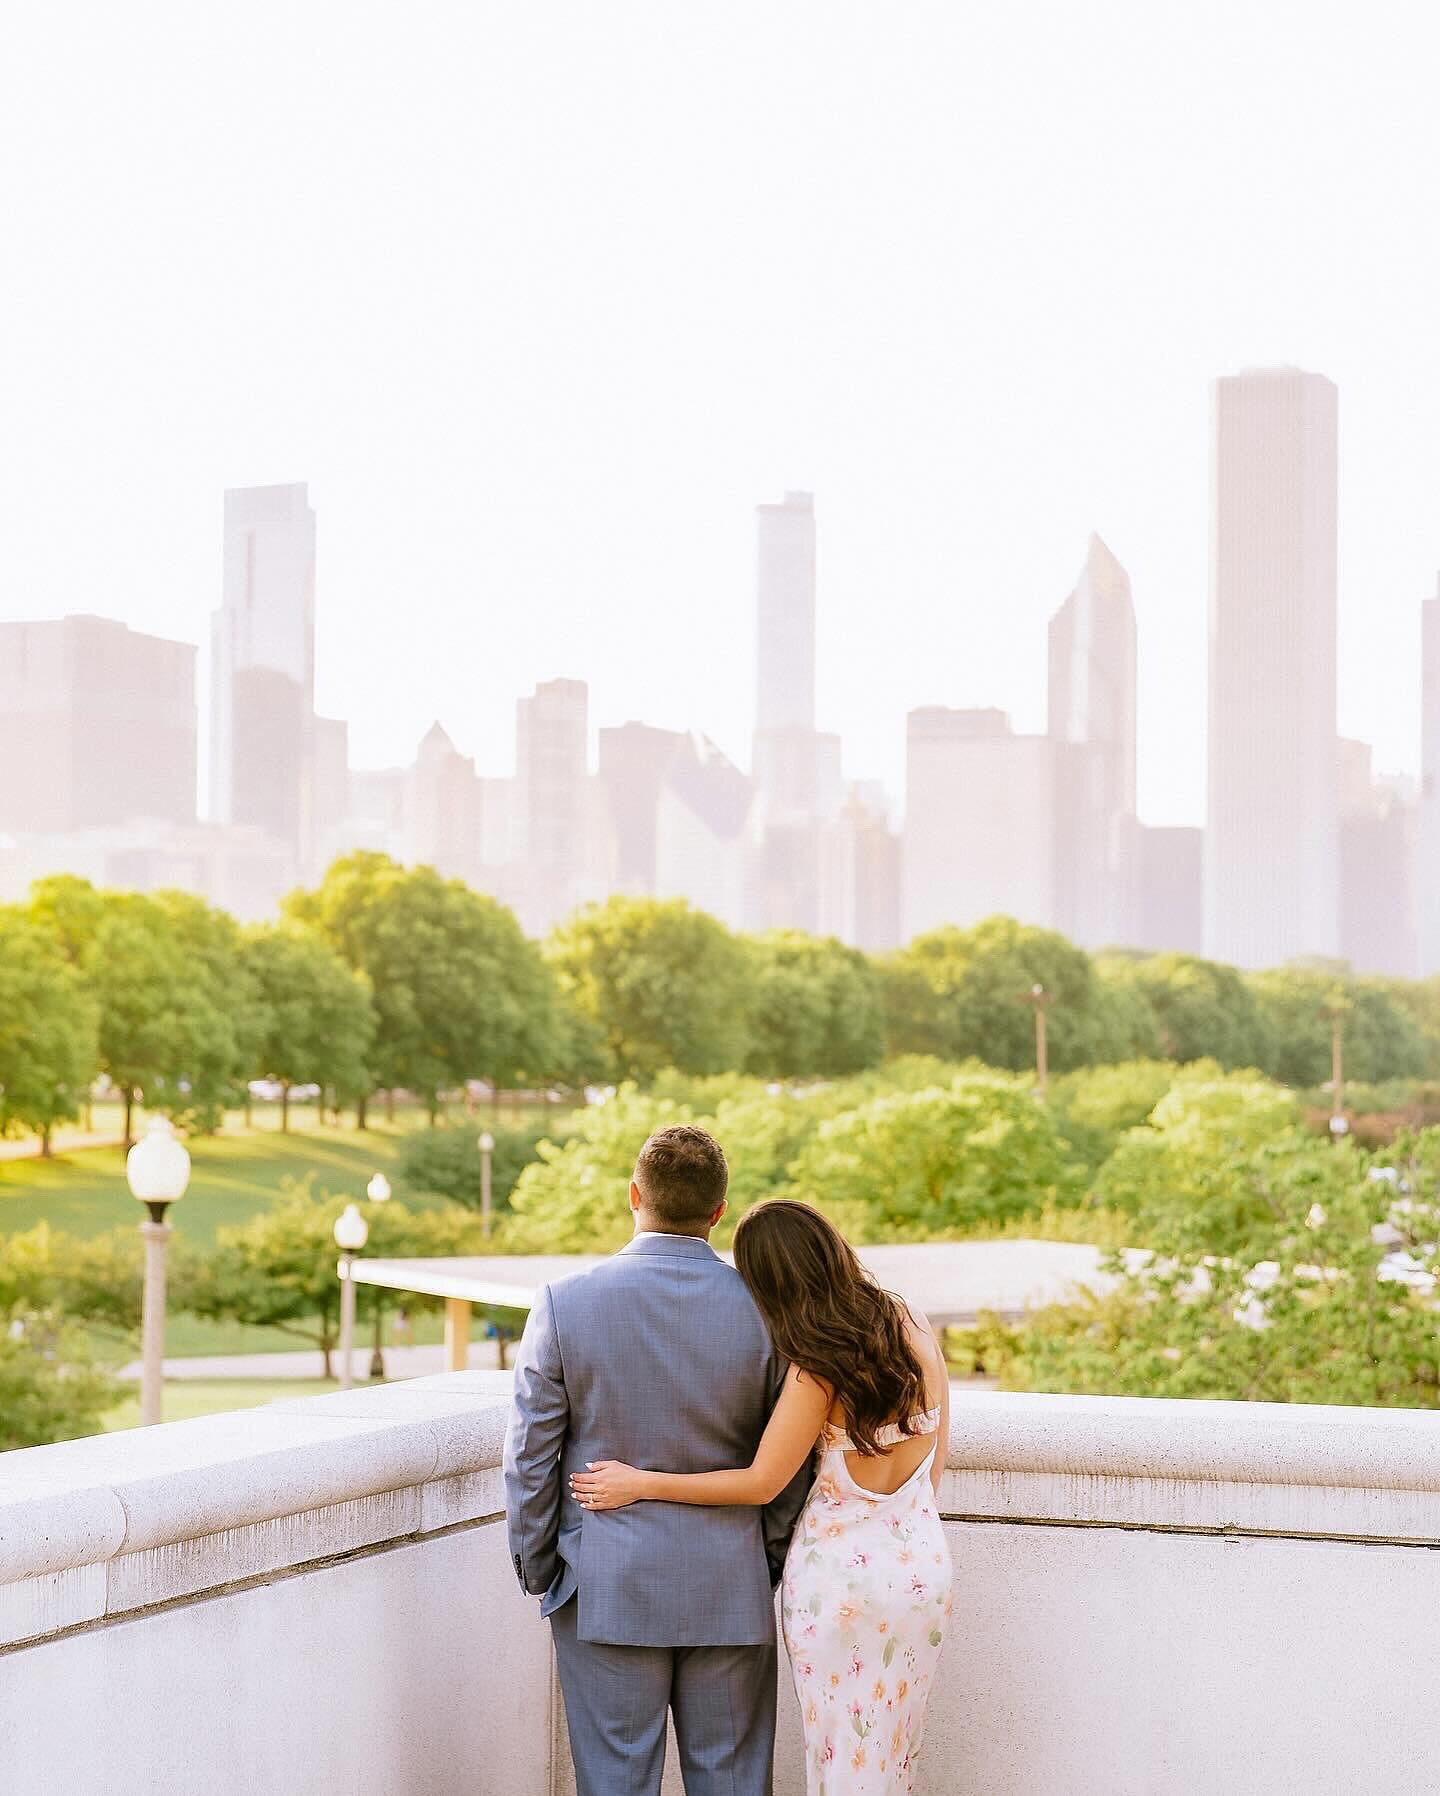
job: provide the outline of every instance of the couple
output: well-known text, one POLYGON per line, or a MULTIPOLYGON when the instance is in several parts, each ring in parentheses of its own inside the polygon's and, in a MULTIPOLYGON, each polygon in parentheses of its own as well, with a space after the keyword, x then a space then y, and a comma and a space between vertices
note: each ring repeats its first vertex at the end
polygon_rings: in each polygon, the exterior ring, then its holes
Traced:
POLYGON ((781 1581, 783 1629, 802 1715, 810 1796, 907 1792, 950 1605, 951 1566, 936 1499, 948 1426, 948 1379, 934 1332, 871 1280, 839 1233, 808 1205, 779 1200, 756 1206, 736 1228, 734 1271, 707 1244, 726 1207, 727 1168, 721 1148, 703 1129, 681 1124, 654 1133, 641 1150, 629 1191, 635 1238, 608 1262, 538 1291, 519 1352, 504 1464, 510 1548, 520 1582, 550 1620, 580 1796, 654 1796, 661 1786, 667 1709, 673 1716, 687 1796, 766 1796, 772 1778, 776 1693, 773 1585, 781 1581))

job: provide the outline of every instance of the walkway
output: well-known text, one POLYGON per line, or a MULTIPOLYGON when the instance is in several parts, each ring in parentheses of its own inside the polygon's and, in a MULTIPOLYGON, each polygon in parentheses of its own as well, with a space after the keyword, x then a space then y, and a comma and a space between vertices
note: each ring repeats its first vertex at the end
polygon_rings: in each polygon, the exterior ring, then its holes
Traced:
MULTIPOLYGON (((166 1359, 163 1363, 166 1380, 316 1380, 323 1376, 320 1351, 314 1349, 226 1356, 201 1356, 166 1359)), ((440 1344, 398 1348, 388 1344, 383 1348, 387 1379, 423 1377, 444 1372, 444 1347, 440 1344)), ((494 1371, 497 1363, 495 1342, 483 1339, 470 1345, 469 1369, 494 1371)), ((357 1380, 366 1380, 372 1348, 370 1342, 357 1342, 354 1352, 354 1369, 357 1380)), ((138 1359, 121 1368, 118 1377, 138 1381, 142 1369, 138 1359)), ((338 1364, 338 1352, 332 1354, 332 1365, 338 1364)))

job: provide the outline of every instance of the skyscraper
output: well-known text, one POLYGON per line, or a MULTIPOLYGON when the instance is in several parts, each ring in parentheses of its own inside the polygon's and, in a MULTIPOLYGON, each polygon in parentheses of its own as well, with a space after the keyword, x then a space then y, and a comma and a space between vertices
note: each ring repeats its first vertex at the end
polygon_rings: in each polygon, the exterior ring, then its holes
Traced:
POLYGON ((1206 954, 1250 968, 1280 964, 1299 956, 1335 956, 1339 948, 1336 689, 1337 392, 1325 377, 1293 368, 1247 372, 1216 382, 1214 408, 1208 755, 1208 814, 1205 840, 1204 925, 1206 954))
POLYGON ((1440 580, 1437 580, 1437 596, 1422 602, 1421 685, 1421 785, 1419 811, 1417 871, 1419 954, 1419 971, 1423 977, 1440 972, 1440 580))
POLYGON ((517 701, 517 850, 527 869, 527 895, 522 907, 522 920, 529 933, 542 935, 583 901, 595 822, 588 778, 588 688, 583 681, 559 679, 538 684, 533 695, 517 701))
POLYGON ((968 926, 998 913, 1047 928, 1055 926, 1054 742, 1047 736, 1016 736, 1004 711, 928 707, 910 712, 907 722, 906 808, 902 848, 902 922, 904 940, 946 924, 968 926))
POLYGON ((222 600, 212 630, 211 813, 215 822, 255 824, 299 852, 308 851, 313 825, 315 555, 317 530, 304 483, 230 490, 225 493, 222 600))
POLYGON ((0 829, 20 833, 55 833, 118 825, 133 819, 182 825, 194 823, 196 811, 196 744, 195 647, 140 633, 113 619, 74 615, 60 620, 0 625, 0 829))
POLYGON ((657 822, 660 794, 668 768, 689 742, 684 734, 632 721, 622 726, 603 728, 598 732, 598 777, 604 796, 608 827, 612 841, 616 890, 639 895, 654 895, 657 876, 657 822))
POLYGON ((756 613, 756 724, 753 752, 759 838, 755 876, 752 882, 749 920, 756 928, 783 925, 815 930, 819 925, 825 869, 824 829, 838 817, 843 795, 840 738, 816 731, 816 531, 813 495, 789 491, 780 503, 757 506, 756 613))
POLYGON ((1056 750, 1056 822, 1057 924, 1084 947, 1096 948, 1130 941, 1137 922, 1138 838, 1136 822, 1136 629, 1129 577, 1101 538, 1092 534, 1080 580, 1049 623, 1048 724, 1056 750))
POLYGON ((815 728, 816 537, 813 494, 789 491, 781 502, 757 506, 757 657, 756 732, 811 731, 815 728))
POLYGON ((744 927, 751 863, 750 821, 754 794, 753 782, 707 738, 692 733, 681 738, 679 747, 666 766, 657 797, 655 832, 655 896, 662 898, 683 898, 734 928, 744 927))
POLYGON ((443 876, 475 883, 480 865, 481 787, 472 759, 461 755, 437 720, 422 739, 413 766, 407 771, 404 805, 405 858, 409 863, 433 866, 443 876))

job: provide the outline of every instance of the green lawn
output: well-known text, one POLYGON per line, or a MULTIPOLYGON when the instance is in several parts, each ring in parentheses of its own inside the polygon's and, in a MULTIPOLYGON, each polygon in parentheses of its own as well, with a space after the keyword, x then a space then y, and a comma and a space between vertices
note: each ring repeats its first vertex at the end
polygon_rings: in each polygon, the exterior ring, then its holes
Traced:
MULTIPOLYGON (((213 1244, 216 1229, 243 1222, 269 1205, 283 1179, 312 1175, 319 1188, 359 1199, 374 1171, 385 1170, 398 1196, 417 1209, 443 1200, 405 1189, 398 1169, 406 1134, 427 1124, 422 1111, 401 1109, 393 1125, 385 1123, 381 1106, 376 1122, 362 1134, 348 1122, 339 1126, 317 1124, 312 1107, 295 1107, 290 1133, 280 1133, 277 1112, 258 1105, 249 1130, 238 1112, 228 1116, 220 1134, 187 1138, 193 1169, 187 1196, 170 1213, 178 1233, 205 1249, 213 1244)), ((0 1159, 0 1253, 7 1233, 23 1231, 42 1221, 67 1234, 87 1236, 138 1223, 142 1212, 125 1185, 123 1152, 117 1147, 88 1147, 66 1152, 62 1149, 52 1161, 36 1157, 0 1159)), ((181 1357, 307 1350, 307 1341, 284 1331, 173 1314, 168 1318, 166 1353, 181 1357)), ((433 1344, 443 1339, 443 1318, 410 1301, 414 1344, 433 1344)), ((97 1356, 112 1363, 134 1357, 134 1349, 96 1331, 91 1340, 97 1356)), ((514 1124, 534 1113, 508 1104, 475 1120, 514 1124)), ((120 1127, 119 1112, 95 1106, 96 1130, 120 1127)), ((369 1342, 369 1323, 362 1314, 360 1335, 369 1342)), ((387 1318, 384 1342, 392 1342, 391 1323, 387 1318)))
MULTIPOLYGON (((324 1394, 339 1389, 335 1382, 299 1380, 173 1380, 165 1386, 163 1397, 163 1420, 168 1422, 259 1406, 276 1400, 324 1394)), ((108 1432, 135 1427, 139 1422, 139 1393, 137 1385, 134 1393, 104 1417, 103 1431, 108 1432)))
MULTIPOLYGON (((296 1127, 287 1135, 272 1127, 244 1128, 238 1117, 217 1135, 188 1138, 193 1168, 189 1191, 171 1214, 176 1227, 203 1247, 212 1244, 216 1228, 242 1222, 268 1205, 283 1179, 313 1174, 318 1187, 360 1198, 371 1175, 381 1169, 394 1181, 405 1128, 381 1123, 361 1133, 349 1125, 296 1127)), ((0 1234, 22 1231, 43 1220, 59 1230, 83 1237, 139 1220, 140 1211, 125 1185, 123 1152, 117 1146, 79 1149, 49 1161, 33 1158, 0 1160, 0 1234)))

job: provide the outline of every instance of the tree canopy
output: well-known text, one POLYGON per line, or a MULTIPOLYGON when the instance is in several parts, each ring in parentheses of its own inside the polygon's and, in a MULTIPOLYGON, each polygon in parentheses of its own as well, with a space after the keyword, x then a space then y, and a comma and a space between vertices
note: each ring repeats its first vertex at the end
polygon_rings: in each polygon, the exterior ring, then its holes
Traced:
POLYGON ((752 963, 743 944, 720 922, 683 901, 614 896, 605 903, 585 908, 550 936, 545 951, 568 1002, 596 1037, 610 1078, 646 1080, 669 1066, 689 1075, 719 1072, 743 1065, 749 1039, 752 963))
POLYGON ((567 1047, 552 977, 537 946, 524 936, 512 913, 496 901, 426 867, 404 868, 387 856, 363 851, 335 861, 316 890, 295 892, 284 903, 286 921, 329 946, 369 983, 376 1020, 370 1065, 379 1086, 412 1090, 435 1103, 439 1092, 473 1079, 507 1086, 528 1079, 543 1083, 567 1047))

